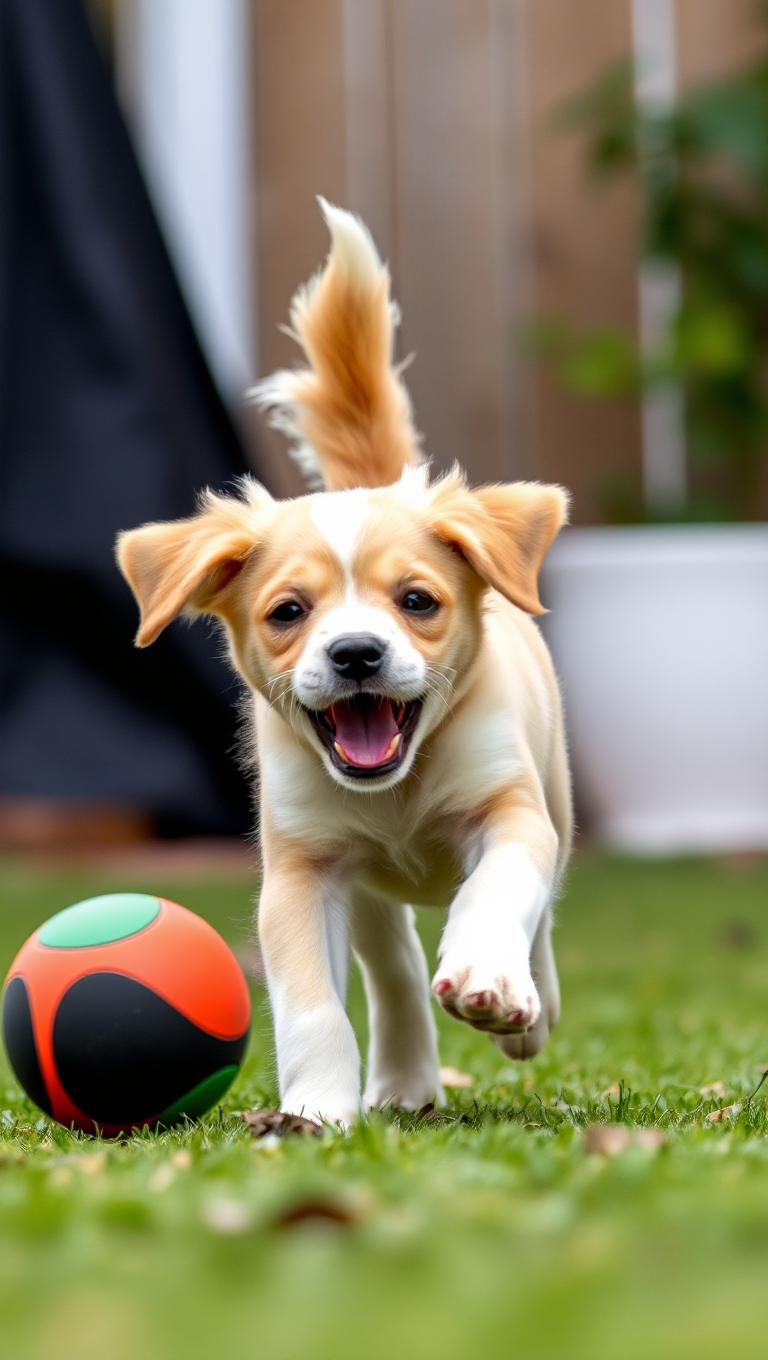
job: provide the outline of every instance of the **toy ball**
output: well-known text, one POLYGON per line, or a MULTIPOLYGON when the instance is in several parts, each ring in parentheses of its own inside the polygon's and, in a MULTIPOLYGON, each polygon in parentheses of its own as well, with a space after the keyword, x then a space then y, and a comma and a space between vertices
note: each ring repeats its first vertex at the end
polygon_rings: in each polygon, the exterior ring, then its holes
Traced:
POLYGON ((11 966, 3 994, 3 1032, 8 1058, 19 1082, 37 1105, 64 1126, 112 1135, 140 1126, 168 1125, 201 1116, 223 1096, 236 1074, 245 1053, 250 1023, 250 1000, 246 982, 235 957, 217 932, 203 919, 172 901, 144 894, 121 893, 95 897, 69 907, 50 918, 25 943, 11 966))

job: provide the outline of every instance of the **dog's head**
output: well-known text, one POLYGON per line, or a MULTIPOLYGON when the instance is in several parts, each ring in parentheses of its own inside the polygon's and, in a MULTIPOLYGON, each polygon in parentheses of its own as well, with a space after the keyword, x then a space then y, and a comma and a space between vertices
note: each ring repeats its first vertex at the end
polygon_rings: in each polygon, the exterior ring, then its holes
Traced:
POLYGON ((565 514, 566 498, 559 488, 523 483, 470 490, 457 471, 429 486, 422 469, 413 469, 389 488, 344 490, 277 503, 256 482, 244 481, 241 499, 206 495, 195 519, 149 526, 122 535, 118 557, 142 610, 138 645, 147 646, 179 612, 217 614, 227 627, 233 659, 240 673, 318 753, 335 780, 347 786, 371 791, 386 788, 405 776, 424 737, 448 717, 470 674, 479 649, 485 592, 490 585, 527 613, 542 613, 537 591, 537 569, 565 514))
POLYGON ((561 488, 522 483, 471 490, 458 470, 430 485, 421 457, 406 390, 390 355, 397 312, 389 298, 389 277, 365 228, 355 217, 323 204, 333 246, 324 271, 295 297, 290 318, 311 367, 273 375, 256 392, 261 404, 277 410, 276 422, 293 437, 301 463, 329 490, 286 502, 276 502, 254 480, 243 481, 240 498, 204 494, 198 515, 185 521, 147 526, 121 535, 117 557, 142 609, 138 645, 149 645, 178 613, 211 613, 223 619, 234 661, 241 674, 318 754, 335 780, 348 787, 376 791, 405 777, 424 738, 449 715, 479 653, 484 595, 491 586, 528 613, 542 613, 537 591, 537 573, 549 544, 565 518, 567 499, 561 488))

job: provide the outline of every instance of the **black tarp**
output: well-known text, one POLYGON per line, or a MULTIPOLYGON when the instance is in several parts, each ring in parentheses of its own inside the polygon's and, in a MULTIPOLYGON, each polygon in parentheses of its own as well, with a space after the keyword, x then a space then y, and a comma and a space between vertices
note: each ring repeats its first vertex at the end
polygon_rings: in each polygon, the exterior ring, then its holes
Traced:
POLYGON ((0 795, 108 802, 148 809, 166 831, 233 832, 248 826, 248 792, 233 760, 236 687, 207 624, 174 624, 150 651, 133 650, 136 607, 113 562, 113 542, 118 529, 191 513, 198 487, 222 487, 247 468, 243 450, 209 374, 168 258, 104 64, 79 0, 0 0, 0 795))

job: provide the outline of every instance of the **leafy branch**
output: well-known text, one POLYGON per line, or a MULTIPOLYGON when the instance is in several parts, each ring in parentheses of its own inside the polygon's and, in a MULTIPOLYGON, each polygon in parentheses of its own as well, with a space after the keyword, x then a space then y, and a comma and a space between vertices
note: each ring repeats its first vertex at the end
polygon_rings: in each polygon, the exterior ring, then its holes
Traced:
POLYGON ((618 328, 602 327, 577 334, 562 321, 538 324, 531 337, 534 350, 552 364, 563 388, 575 394, 593 397, 637 396, 674 382, 684 393, 687 448, 693 489, 691 504, 677 517, 688 518, 700 508, 706 518, 739 519, 753 517, 768 441, 768 55, 730 77, 692 90, 669 112, 637 108, 631 63, 612 68, 595 86, 559 111, 559 127, 588 133, 587 166, 597 182, 633 173, 639 182, 642 210, 639 239, 641 258, 677 270, 681 286, 680 307, 653 351, 641 354, 637 336, 618 328))

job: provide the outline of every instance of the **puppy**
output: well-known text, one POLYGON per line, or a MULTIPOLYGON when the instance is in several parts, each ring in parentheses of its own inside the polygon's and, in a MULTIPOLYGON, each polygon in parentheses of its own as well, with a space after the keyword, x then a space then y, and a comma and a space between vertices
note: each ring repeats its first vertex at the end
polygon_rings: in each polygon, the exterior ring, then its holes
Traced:
POLYGON ((451 1016, 487 1033, 513 1059, 539 1051, 559 1014, 559 991, 550 935, 552 905, 571 842, 571 800, 559 691, 547 649, 530 615, 542 614, 536 578, 548 546, 566 518, 567 496, 559 487, 525 483, 470 489, 460 469, 430 482, 401 375, 391 358, 396 315, 388 275, 362 222, 320 200, 333 244, 324 270, 294 297, 290 320, 310 367, 274 374, 255 393, 292 438, 301 465, 326 490, 278 503, 254 480, 244 479, 238 497, 203 493, 198 514, 188 520, 144 526, 120 536, 117 558, 142 611, 137 646, 146 647, 178 614, 212 614, 224 623, 232 662, 252 693, 264 871, 258 922, 273 1015, 282 1108, 346 1126, 366 1107, 392 1102, 408 1109, 443 1100, 427 969, 409 902, 449 908, 431 993, 451 1016), (362 1102, 359 1051, 344 1006, 351 949, 362 969, 370 1011, 370 1047, 362 1102))

